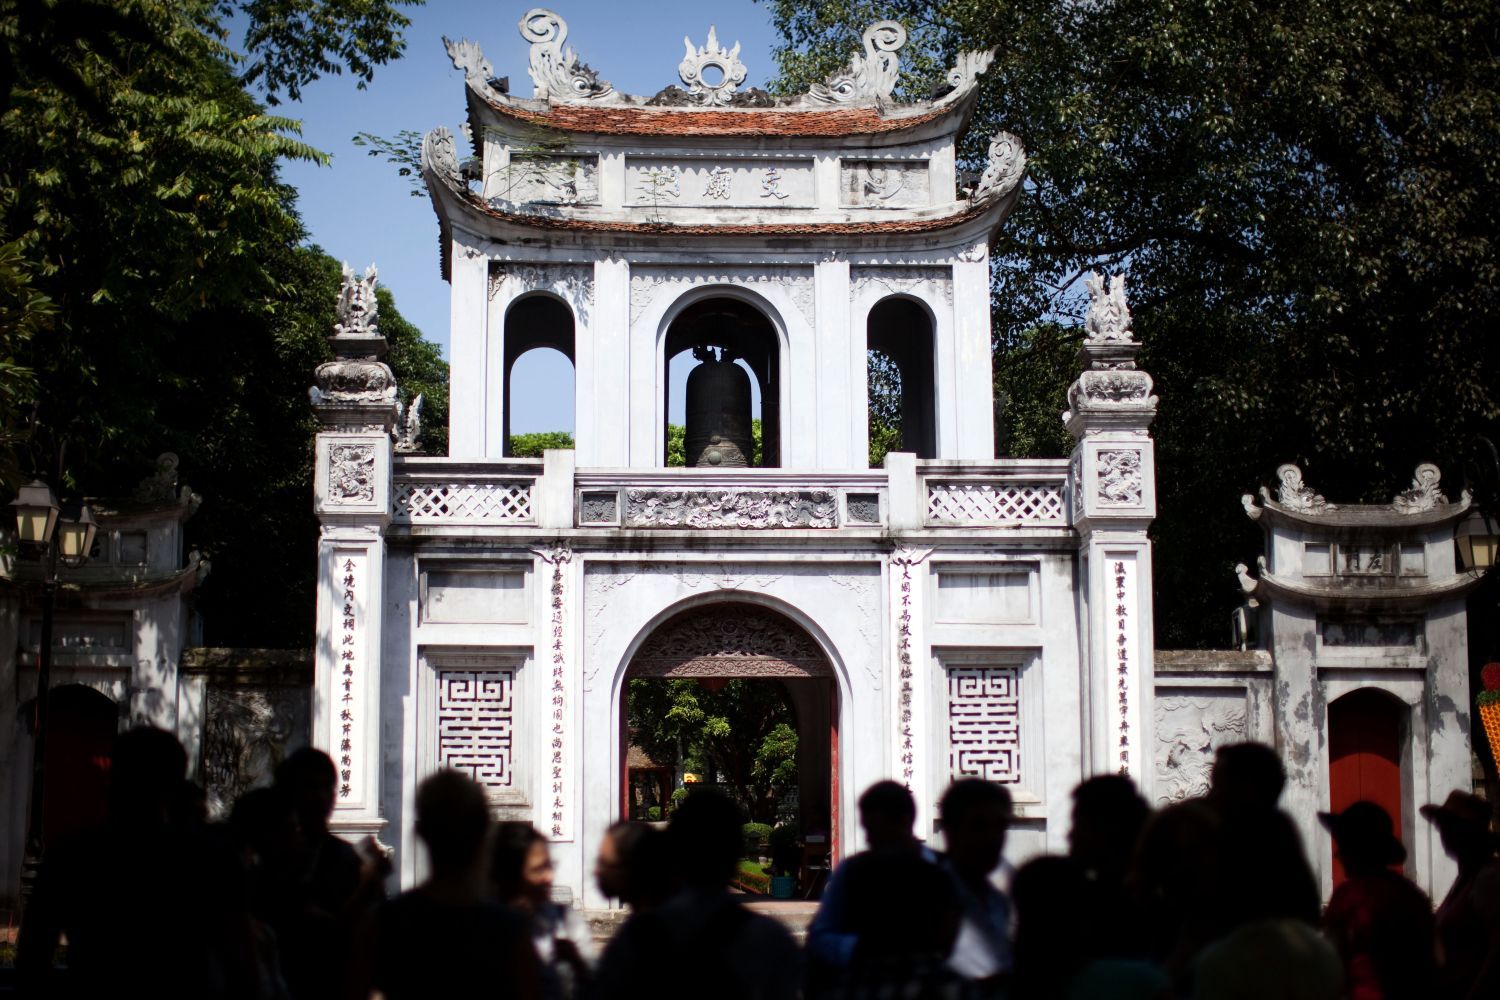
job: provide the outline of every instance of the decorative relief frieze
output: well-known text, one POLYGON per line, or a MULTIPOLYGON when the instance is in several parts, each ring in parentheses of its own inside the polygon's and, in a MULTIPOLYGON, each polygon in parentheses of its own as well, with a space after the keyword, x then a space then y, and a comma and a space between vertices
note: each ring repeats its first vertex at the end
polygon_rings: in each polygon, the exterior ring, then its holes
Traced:
POLYGON ((809 208, 814 206, 815 185, 812 160, 808 158, 770 159, 743 157, 706 159, 690 158, 674 159, 626 156, 626 189, 629 207, 657 209, 684 207, 731 208, 809 208))
POLYGON ((678 294, 690 287, 716 284, 739 285, 767 292, 775 290, 788 296, 807 325, 812 328, 814 321, 815 291, 811 267, 773 267, 761 269, 738 269, 722 271, 710 271, 682 268, 641 267, 632 269, 630 281, 631 323, 637 322, 660 294, 678 294))
POLYGON ((1075 520, 1082 516, 1084 509, 1084 489, 1082 463, 1082 458, 1080 454, 1075 454, 1072 459, 1070 467, 1070 491, 1072 498, 1072 509, 1075 520))
POLYGON ((1096 471, 1098 482, 1098 502, 1101 507, 1120 507, 1141 506, 1143 500, 1142 453, 1138 449, 1110 449, 1097 452, 1096 471))
POLYGON ((831 491, 811 490, 766 490, 744 489, 710 490, 627 489, 623 523, 625 527, 650 528, 744 529, 749 530, 796 528, 837 528, 837 494, 831 491))
POLYGON ((807 633, 776 612, 746 604, 723 604, 682 612, 655 629, 631 660, 631 676, 662 677, 833 677, 833 671, 822 651, 807 633))
POLYGON ((497 295, 507 279, 513 281, 512 298, 533 291, 548 291, 560 296, 582 313, 591 305, 594 291, 593 270, 590 266, 569 264, 546 264, 491 261, 488 280, 488 293, 491 299, 497 295))
POLYGON ((946 302, 951 305, 953 300, 952 268, 948 267, 898 267, 858 268, 851 275, 851 290, 856 297, 871 288, 883 290, 887 295, 902 294, 915 294, 921 291, 935 291, 941 294, 946 302))
POLYGON ((846 160, 841 161, 840 203, 843 207, 900 209, 925 206, 931 203, 929 168, 926 160, 897 161, 893 160, 846 160))
POLYGON ((496 172, 486 190, 493 205, 595 205, 599 203, 598 162, 595 156, 576 156, 545 154, 513 154, 507 164, 496 172))
POLYGON ((369 504, 374 502, 376 485, 375 481, 376 451, 373 443, 333 443, 329 449, 328 493, 325 502, 328 506, 369 504))
POLYGON ((618 492, 612 491, 583 491, 580 496, 580 524, 613 524, 618 522, 618 492))
POLYGON ((1156 739, 1155 786, 1158 805, 1163 806, 1203 796, 1209 789, 1212 766, 1219 747, 1248 739, 1247 718, 1244 693, 1235 692, 1220 694, 1158 696, 1155 701, 1154 726, 1156 739))

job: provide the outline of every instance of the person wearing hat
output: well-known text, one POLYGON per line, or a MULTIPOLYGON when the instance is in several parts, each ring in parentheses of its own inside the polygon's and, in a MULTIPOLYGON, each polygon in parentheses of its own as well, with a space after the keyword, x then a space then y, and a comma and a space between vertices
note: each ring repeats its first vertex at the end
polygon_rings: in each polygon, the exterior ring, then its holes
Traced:
POLYGON ((1491 808, 1488 802, 1474 795, 1456 790, 1451 792, 1442 805, 1427 804, 1419 812, 1437 827, 1445 851, 1458 863, 1458 877, 1437 911, 1436 922, 1442 958, 1441 977, 1444 997, 1460 998, 1500 996, 1500 858, 1496 858, 1497 838, 1490 832, 1491 808))
POLYGON ((1347 878, 1334 892, 1324 916, 1324 930, 1343 959, 1349 1000, 1394 1000, 1431 997, 1437 973, 1434 923, 1429 899, 1421 890, 1394 867, 1403 864, 1408 853, 1394 833, 1390 815, 1376 803, 1360 800, 1338 813, 1319 813, 1319 819, 1330 832, 1347 878))

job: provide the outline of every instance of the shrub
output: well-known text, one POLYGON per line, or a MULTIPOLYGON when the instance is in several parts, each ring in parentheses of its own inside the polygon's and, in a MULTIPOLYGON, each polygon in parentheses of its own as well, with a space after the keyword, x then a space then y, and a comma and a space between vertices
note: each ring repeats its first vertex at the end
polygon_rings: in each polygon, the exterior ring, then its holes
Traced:
POLYGON ((658 822, 662 820, 662 808, 659 806, 651 806, 647 808, 647 821, 652 822, 658 822))
POLYGON ((782 874, 793 874, 801 867, 800 830, 796 825, 784 824, 771 831, 768 839, 769 851, 772 861, 773 870, 782 874))
POLYGON ((743 825, 744 852, 748 855, 759 855, 767 845, 772 832, 771 826, 763 823, 750 822, 743 825))

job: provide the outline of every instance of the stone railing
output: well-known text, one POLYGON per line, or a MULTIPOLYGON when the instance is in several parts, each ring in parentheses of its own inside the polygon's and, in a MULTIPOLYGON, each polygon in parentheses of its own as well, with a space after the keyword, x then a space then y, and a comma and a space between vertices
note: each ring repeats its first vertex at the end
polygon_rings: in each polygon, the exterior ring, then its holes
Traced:
POLYGON ((914 530, 993 527, 1068 528, 1067 463, 1062 460, 999 460, 986 462, 918 461, 909 455, 891 455, 884 469, 848 471, 761 469, 574 469, 572 451, 550 452, 546 460, 465 461, 423 457, 399 458, 395 464, 392 523, 400 526, 517 527, 648 530, 914 530))
POLYGON ((397 461, 392 493, 392 521, 399 524, 461 526, 532 525, 537 523, 535 489, 543 467, 541 460, 509 459, 493 462, 458 462, 440 458, 408 458, 397 461))
POLYGON ((1063 460, 1012 460, 981 464, 977 463, 918 462, 918 473, 923 481, 925 524, 935 527, 1004 526, 1068 526, 1067 487, 1067 463, 1063 460))

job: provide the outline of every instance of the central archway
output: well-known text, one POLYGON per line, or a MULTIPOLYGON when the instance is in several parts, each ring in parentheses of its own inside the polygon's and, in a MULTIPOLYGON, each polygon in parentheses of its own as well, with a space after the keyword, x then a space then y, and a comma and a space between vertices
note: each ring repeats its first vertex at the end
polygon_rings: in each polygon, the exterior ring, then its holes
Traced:
MULTIPOLYGON (((838 696, 835 669, 815 639, 792 618, 764 606, 740 601, 721 601, 683 609, 660 623, 640 644, 623 676, 627 693, 632 682, 696 680, 712 693, 733 681, 759 681, 779 688, 796 721, 798 811, 807 857, 814 858, 825 853, 835 860, 839 857, 838 696)), ((670 768, 661 761, 646 762, 639 747, 631 746, 628 697, 622 697, 620 706, 621 816, 631 817, 631 768, 660 772, 670 768)))

